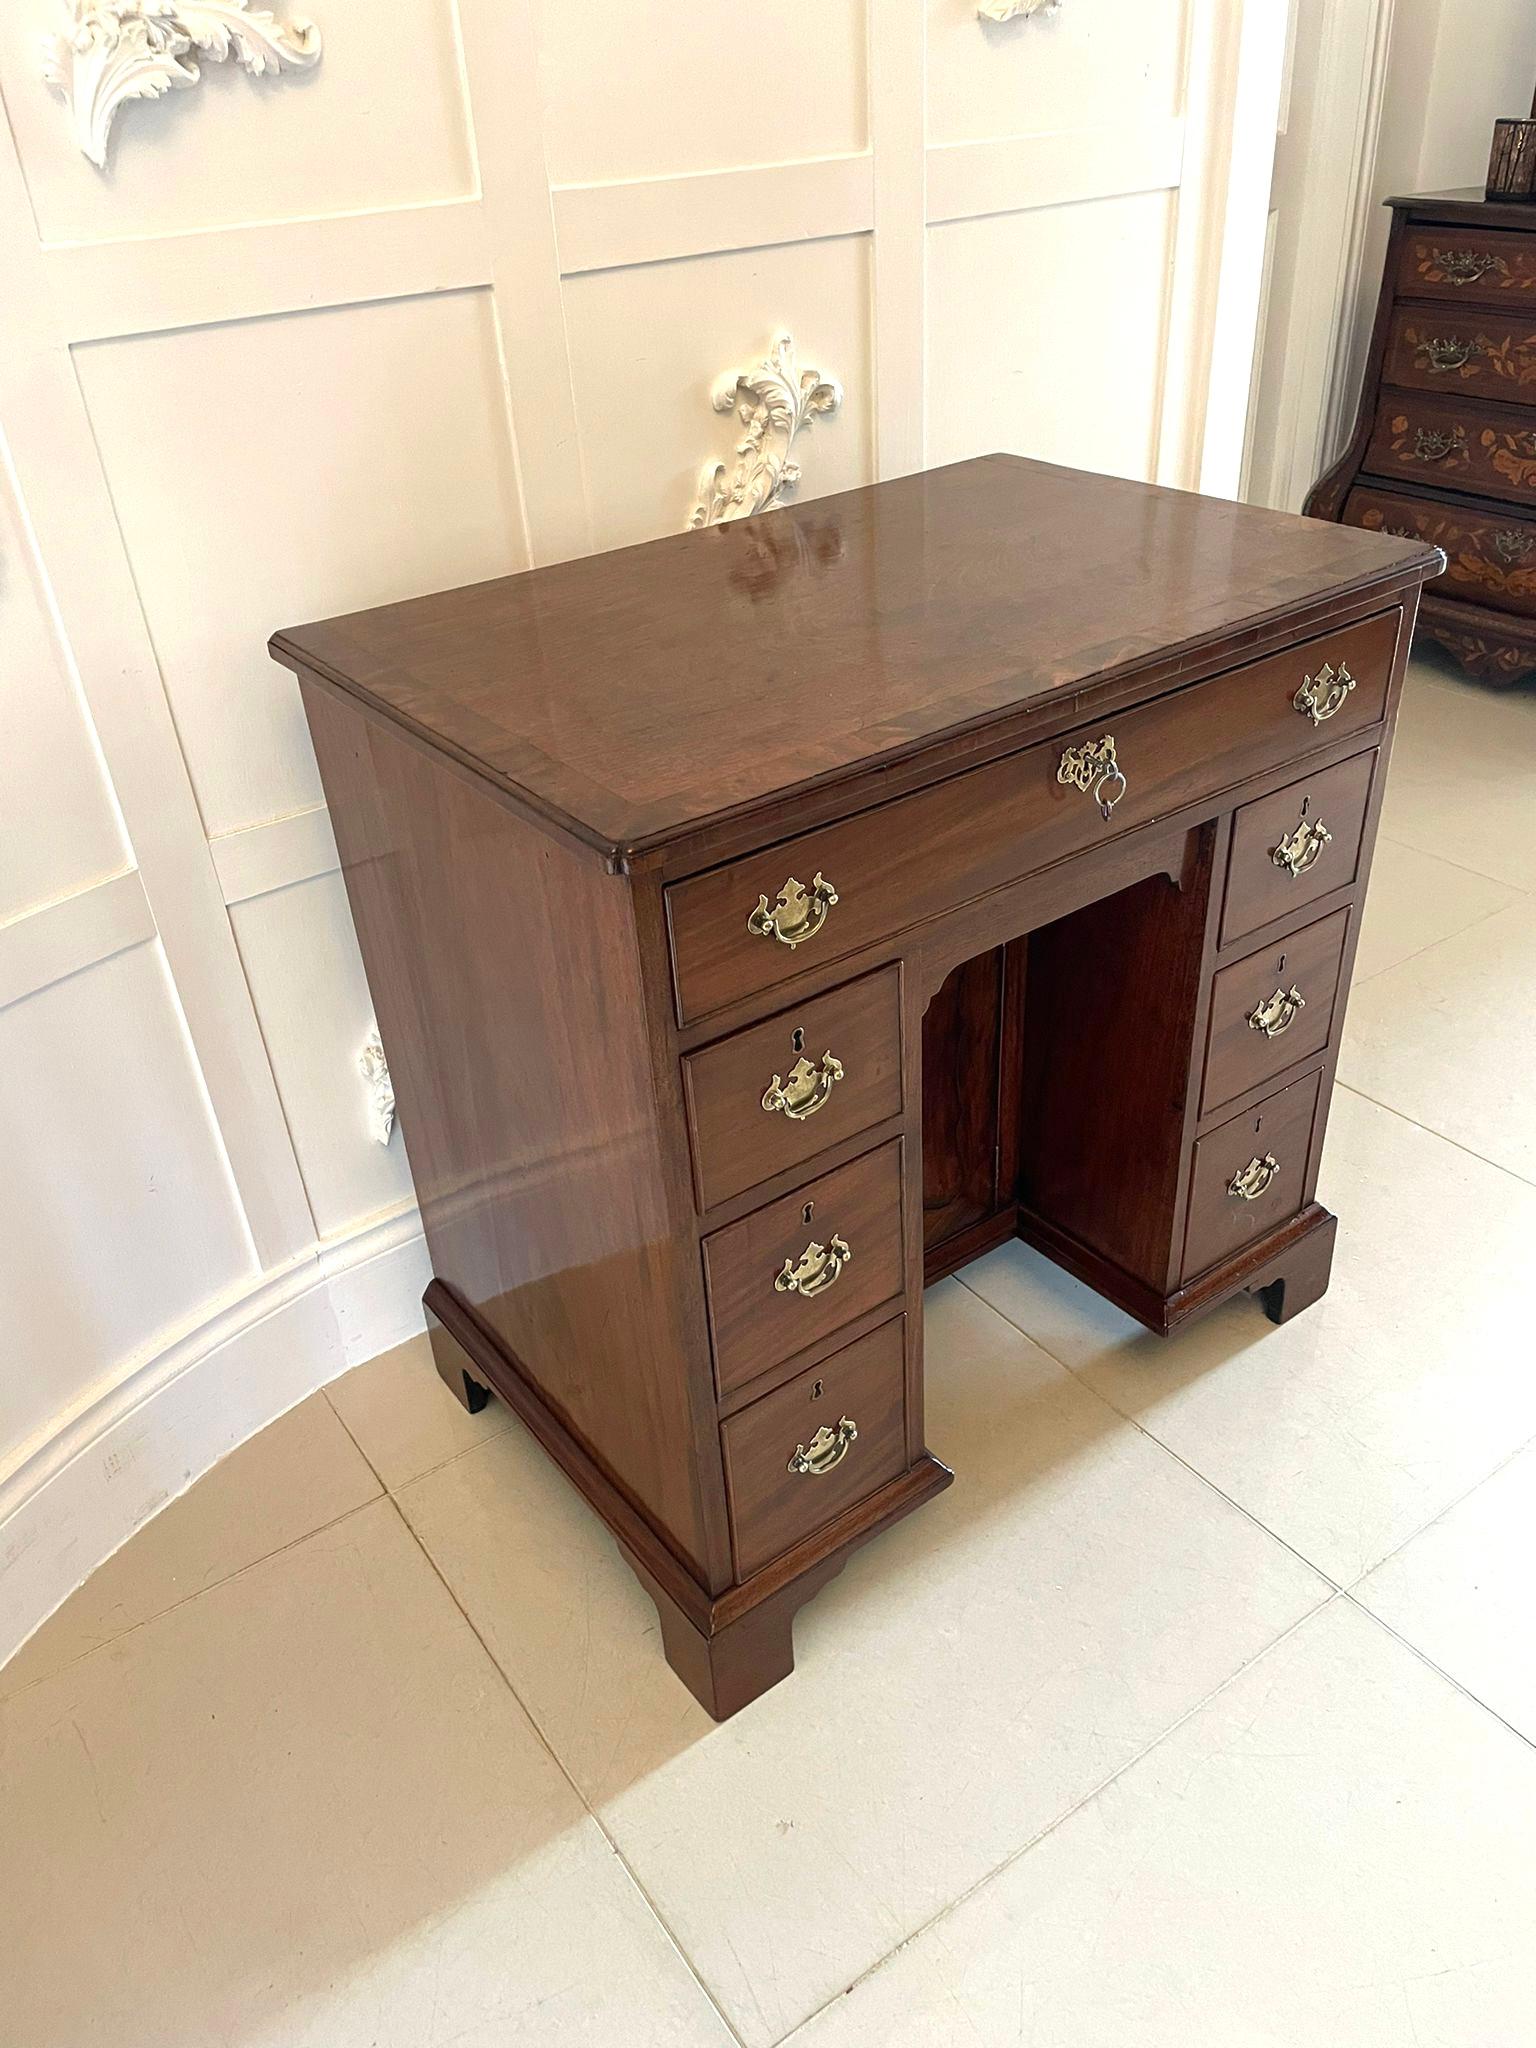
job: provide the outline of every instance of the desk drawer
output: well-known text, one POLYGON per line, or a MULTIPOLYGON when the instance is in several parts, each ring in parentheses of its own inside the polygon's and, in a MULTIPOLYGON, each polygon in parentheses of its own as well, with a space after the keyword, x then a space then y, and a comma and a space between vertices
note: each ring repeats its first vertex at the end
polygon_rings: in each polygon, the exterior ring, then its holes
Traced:
POLYGON ((800 1164, 900 1111, 902 1103, 899 978, 893 966, 825 994, 685 1058, 682 1062, 698 1201, 704 1211, 800 1164))
POLYGON ((902 1293, 904 1270, 902 1229, 901 1142, 895 1141, 816 1180, 704 1240, 703 1251, 717 1386, 723 1396, 902 1293))
POLYGON ((1350 914, 1347 908, 1223 969, 1214 976, 1201 1114, 1256 1088, 1276 1074, 1321 1050, 1328 1042, 1338 988, 1340 964, 1350 914))
POLYGON ((1402 614, 1395 609, 1094 723, 911 796, 806 834, 673 886, 666 892, 679 1012, 685 1022, 776 987, 804 968, 825 964, 958 904, 1381 720, 1402 614), (1106 822, 1094 789, 1062 782, 1069 758, 1110 737, 1125 784, 1106 822), (1296 699, 1310 681, 1318 717, 1296 699))
POLYGON ((1376 755, 1367 752, 1238 809, 1234 822, 1222 923, 1223 944, 1242 937, 1355 880, 1376 755))
POLYGON ((1186 1281, 1222 1261, 1297 1213, 1302 1204, 1320 1076, 1314 1072, 1199 1140, 1194 1148, 1183 1275, 1186 1281))
POLYGON ((905 1317, 898 1317, 735 1415, 722 1426, 722 1441, 738 1578, 745 1579, 906 1469, 905 1317))

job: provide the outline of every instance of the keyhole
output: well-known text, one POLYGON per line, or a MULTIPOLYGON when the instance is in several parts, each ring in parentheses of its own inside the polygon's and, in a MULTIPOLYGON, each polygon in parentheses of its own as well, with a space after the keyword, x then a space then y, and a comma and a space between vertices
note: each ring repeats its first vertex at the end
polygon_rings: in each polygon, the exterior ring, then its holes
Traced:
POLYGON ((815 1203, 812 1201, 806 1203, 803 1210, 803 1223, 809 1225, 813 1219, 815 1203))
POLYGON ((824 1391, 824 1383, 820 1378, 814 1382, 810 1397, 812 1401, 822 1398, 824 1391))
POLYGON ((803 1053, 805 1041, 803 1028, 796 1027, 792 1032, 792 1048, 797 1054, 803 1053))
POLYGON ((1278 959, 1276 974, 1283 974, 1284 969, 1287 956, 1282 952, 1278 959))
POLYGON ((1262 1128, 1262 1115, 1256 1118, 1254 1129, 1256 1136, 1262 1128))
POLYGON ((1310 806, 1310 795, 1303 799, 1301 807, 1301 815, 1304 819, 1309 812, 1310 806))

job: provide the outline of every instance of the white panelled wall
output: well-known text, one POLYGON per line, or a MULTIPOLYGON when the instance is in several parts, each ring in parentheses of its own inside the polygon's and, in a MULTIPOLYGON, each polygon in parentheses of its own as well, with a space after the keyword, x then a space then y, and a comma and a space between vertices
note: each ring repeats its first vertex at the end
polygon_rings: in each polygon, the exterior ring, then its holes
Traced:
POLYGON ((226 1451, 338 1371, 418 1328, 425 1263, 400 1137, 377 1146, 358 1060, 371 1012, 295 687, 263 652, 276 626, 684 528, 704 461, 728 460, 739 426, 710 407, 715 379, 756 362, 779 332, 846 396, 795 442, 806 497, 999 447, 1183 485, 1235 490, 1242 450, 1285 10, 1265 0, 1075 0, 1003 23, 979 19, 975 0, 779 0, 770 17, 731 1, 611 0, 600 6, 478 0, 303 0, 323 40, 317 64, 264 77, 206 60, 198 84, 118 109, 103 171, 88 161, 38 50, 67 0, 7 0, 0 22, 0 609, 7 718, 0 764, 0 1236, 6 1268, 0 1382, 0 1660, 144 1519, 226 1451))

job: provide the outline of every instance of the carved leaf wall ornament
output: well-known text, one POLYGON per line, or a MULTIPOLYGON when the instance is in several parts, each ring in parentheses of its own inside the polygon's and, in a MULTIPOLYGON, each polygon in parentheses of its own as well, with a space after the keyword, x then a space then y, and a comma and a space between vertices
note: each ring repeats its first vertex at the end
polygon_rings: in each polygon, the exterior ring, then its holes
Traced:
POLYGON ((358 1065, 366 1084, 368 1097, 368 1125, 370 1134, 380 1145, 388 1146, 393 1131, 395 1116, 395 1099, 393 1086, 378 1029, 375 1022, 358 1057, 358 1065))
POLYGON ((254 77, 314 65, 321 53, 321 34, 312 23, 299 19, 280 24, 266 7, 251 8, 248 0, 71 0, 68 29, 46 40, 43 76, 68 102, 77 146, 99 168, 105 169, 110 132, 118 108, 131 99, 150 99, 197 84, 201 73, 193 52, 214 61, 235 60, 254 77))
POLYGON ((1058 11, 1063 0, 977 0, 976 12, 978 19, 995 22, 1002 22, 1039 15, 1052 15, 1058 11))
POLYGON ((745 431, 736 446, 734 465, 707 463, 701 474, 698 499, 687 524, 691 530, 746 518, 779 502, 800 481, 801 469, 791 458, 795 438, 813 419, 836 413, 844 397, 840 382, 818 370, 800 370, 791 335, 780 333, 766 356, 752 368, 725 372, 712 389, 711 402, 717 413, 737 413, 745 431))

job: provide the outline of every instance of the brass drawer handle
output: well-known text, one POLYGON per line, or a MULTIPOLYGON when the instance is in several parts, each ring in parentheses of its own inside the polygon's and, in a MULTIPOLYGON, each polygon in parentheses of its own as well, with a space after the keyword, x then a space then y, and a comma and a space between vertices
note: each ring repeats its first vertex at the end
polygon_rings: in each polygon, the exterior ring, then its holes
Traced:
POLYGON ((1426 366, 1432 374, 1445 374, 1452 373, 1466 366, 1473 356, 1484 354, 1486 345, 1480 336, 1465 342, 1455 335, 1428 339, 1419 345, 1420 352, 1426 359, 1426 366))
POLYGON ((1332 834, 1321 820, 1314 821, 1303 816, 1295 828, 1283 837, 1271 853, 1272 864, 1296 878, 1310 870, 1332 839, 1332 834))
POLYGON ((1280 1163, 1270 1152, 1262 1157, 1255 1156, 1228 1182, 1228 1194, 1245 1201, 1253 1201, 1265 1193, 1272 1184, 1280 1170, 1280 1163))
POLYGON ((808 891, 793 875, 786 881, 771 909, 766 895, 760 895, 757 906, 748 916, 747 927, 752 934, 772 939, 793 948, 811 939, 822 929, 829 911, 839 900, 837 890, 818 871, 808 891))
POLYGON ((1288 991, 1279 987, 1270 996, 1259 1003, 1249 1015, 1247 1021, 1250 1029, 1261 1032, 1269 1039, 1279 1038, 1291 1026, 1300 1010, 1305 1007, 1305 999, 1294 985, 1288 991))
POLYGON ((824 1054, 818 1067, 802 1056, 790 1071, 786 1082, 776 1072, 762 1098, 762 1108, 769 1113, 782 1112, 791 1121, 804 1121, 821 1109, 830 1098, 833 1087, 845 1077, 845 1071, 840 1061, 829 1051, 824 1054))
POLYGON ((1503 259, 1497 255, 1472 250, 1448 251, 1432 249, 1431 260, 1445 281, 1458 287, 1479 281, 1489 271, 1505 272, 1506 267, 1503 259))
POLYGON ((1314 676, 1308 674, 1293 698, 1294 709, 1308 716, 1315 726, 1326 721, 1337 712, 1358 684, 1342 660, 1336 672, 1327 662, 1314 676))
POLYGON ((1442 461, 1454 451, 1465 451, 1465 431, 1459 426, 1450 431, 1420 428, 1416 430, 1415 443, 1410 459, 1431 462, 1442 461))
POLYGON ((1065 750, 1061 757, 1056 778, 1059 784, 1074 787, 1086 793, 1092 793, 1098 802, 1102 818, 1107 821, 1128 787, 1127 780, 1117 761, 1114 735, 1106 734, 1097 739, 1065 750))
POLYGON ((856 1422, 844 1415, 834 1429, 828 1426, 819 1428, 808 1445, 798 1445, 788 1461, 787 1470, 792 1474, 815 1477, 824 1475, 839 1464, 858 1435, 856 1422))
POLYGON ((1522 532, 1517 529, 1505 529, 1494 534, 1492 543, 1495 551, 1503 562, 1512 565, 1524 559, 1530 552, 1536 541, 1531 534, 1522 532))
POLYGON ((827 1245, 811 1240, 797 1262, 787 1258, 773 1282, 774 1291, 810 1298, 834 1285, 843 1269, 851 1260, 851 1248, 843 1238, 834 1234, 827 1245))

